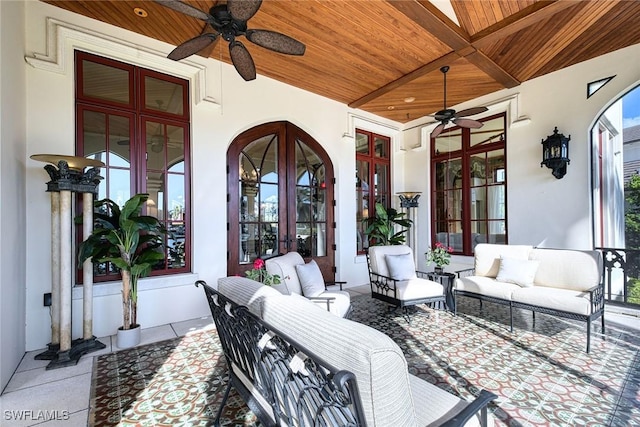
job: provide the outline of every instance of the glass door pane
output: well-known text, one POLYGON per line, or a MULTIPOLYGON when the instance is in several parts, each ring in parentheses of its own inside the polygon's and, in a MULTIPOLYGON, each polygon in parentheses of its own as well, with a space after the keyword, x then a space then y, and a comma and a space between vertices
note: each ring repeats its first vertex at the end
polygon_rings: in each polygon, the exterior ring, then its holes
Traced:
POLYGON ((279 219, 278 146, 278 137, 274 133, 260 138, 248 144, 239 156, 239 217, 240 221, 239 234, 239 263, 244 264, 250 264, 257 258, 277 254, 279 219))

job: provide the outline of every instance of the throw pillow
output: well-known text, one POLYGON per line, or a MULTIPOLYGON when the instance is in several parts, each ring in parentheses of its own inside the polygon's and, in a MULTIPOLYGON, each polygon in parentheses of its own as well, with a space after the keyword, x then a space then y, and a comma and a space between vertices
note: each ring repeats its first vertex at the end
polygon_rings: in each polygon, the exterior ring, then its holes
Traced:
POLYGON ((390 277, 396 280, 409 280, 417 277, 416 275, 414 261, 411 253, 396 255, 391 255, 389 254, 385 255, 385 259, 390 277))
POLYGON ((309 263, 296 265, 295 267, 302 290, 303 295, 306 297, 317 297, 325 291, 325 283, 321 272, 317 264, 313 259, 309 263))
POLYGON ((516 284, 522 287, 530 287, 534 286, 534 278, 539 265, 539 261, 533 260, 526 260, 501 257, 499 271, 496 280, 500 282, 504 282, 516 284))

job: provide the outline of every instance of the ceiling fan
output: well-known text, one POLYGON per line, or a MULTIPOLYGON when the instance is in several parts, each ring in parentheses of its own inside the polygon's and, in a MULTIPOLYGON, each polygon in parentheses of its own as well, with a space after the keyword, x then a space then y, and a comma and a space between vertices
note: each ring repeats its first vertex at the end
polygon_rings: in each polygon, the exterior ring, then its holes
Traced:
POLYGON ((261 29, 247 29, 247 21, 255 15, 260 7, 263 0, 228 0, 223 4, 216 4, 206 13, 192 6, 177 0, 154 0, 162 5, 184 14, 204 21, 212 27, 215 32, 206 32, 179 45, 169 54, 167 58, 178 61, 196 53, 219 39, 220 36, 229 43, 229 48, 231 60, 238 73, 247 81, 255 79, 256 75, 255 65, 249 52, 241 42, 235 39, 239 36, 245 36, 248 40, 257 45, 276 52, 291 55, 303 55, 306 48, 304 44, 286 35, 274 31, 261 29))
POLYGON ((444 79, 444 108, 429 117, 433 117, 441 123, 435 127, 431 133, 430 138, 436 138, 442 132, 447 124, 451 122, 461 127, 477 129, 482 127, 483 123, 476 120, 464 118, 465 117, 474 115, 488 111, 488 107, 476 107, 467 109, 457 112, 453 109, 447 109, 446 98, 446 74, 449 70, 450 66, 444 66, 439 69, 443 73, 444 79))
MULTIPOLYGON (((162 152, 165 146, 165 141, 164 136, 160 135, 151 135, 147 141, 147 145, 153 153, 158 153, 162 152)), ((183 148, 183 144, 175 142, 173 142, 169 139, 167 139, 167 148, 183 148)), ((130 145, 130 139, 123 139, 116 142, 117 145, 126 146, 130 145)))

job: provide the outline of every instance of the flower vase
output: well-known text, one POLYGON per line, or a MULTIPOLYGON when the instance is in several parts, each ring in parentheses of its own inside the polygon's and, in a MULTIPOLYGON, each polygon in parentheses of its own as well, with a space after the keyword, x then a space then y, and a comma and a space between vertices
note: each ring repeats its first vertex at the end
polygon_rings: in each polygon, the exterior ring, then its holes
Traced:
POLYGON ((436 266, 435 265, 434 270, 435 273, 440 275, 444 273, 444 268, 441 266, 436 266))

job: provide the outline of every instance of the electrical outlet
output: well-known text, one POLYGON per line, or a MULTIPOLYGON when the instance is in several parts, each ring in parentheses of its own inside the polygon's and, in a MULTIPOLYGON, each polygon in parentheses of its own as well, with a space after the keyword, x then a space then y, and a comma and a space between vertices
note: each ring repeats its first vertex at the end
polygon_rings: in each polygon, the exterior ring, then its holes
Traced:
POLYGON ((46 308, 47 307, 52 305, 52 294, 50 293, 44 293, 43 298, 43 304, 46 308))

